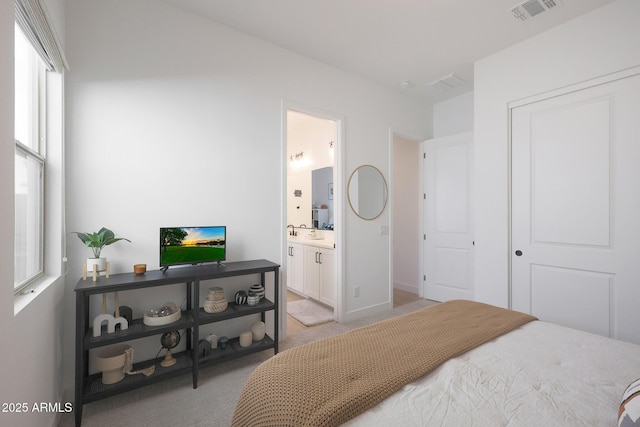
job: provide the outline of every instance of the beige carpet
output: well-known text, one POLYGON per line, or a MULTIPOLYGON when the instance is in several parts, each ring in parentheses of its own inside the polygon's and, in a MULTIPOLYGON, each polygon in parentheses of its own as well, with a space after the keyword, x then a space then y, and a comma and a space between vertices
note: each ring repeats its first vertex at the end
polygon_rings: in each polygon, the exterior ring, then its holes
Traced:
MULTIPOLYGON (((84 405, 82 427, 117 426, 121 427, 160 426, 170 426, 221 427, 230 425, 237 400, 244 384, 257 365, 273 355, 273 351, 269 350, 240 358, 217 365, 201 369, 197 389, 192 388, 191 375, 184 375, 84 405)), ((383 313, 348 323, 329 322, 289 336, 280 345, 281 351, 386 319, 410 312, 437 303, 427 300, 420 300, 383 313)), ((60 427, 74 426, 74 413, 61 414, 60 427)))
POLYGON ((321 304, 309 299, 304 299, 300 300, 294 301, 287 303, 287 313, 306 326, 313 326, 329 322, 334 320, 334 315, 333 310, 321 304))

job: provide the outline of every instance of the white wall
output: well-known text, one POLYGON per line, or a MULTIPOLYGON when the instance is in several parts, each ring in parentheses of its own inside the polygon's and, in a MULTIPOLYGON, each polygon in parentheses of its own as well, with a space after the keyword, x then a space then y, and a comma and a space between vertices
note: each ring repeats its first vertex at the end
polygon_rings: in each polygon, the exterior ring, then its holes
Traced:
POLYGON ((421 231, 420 208, 421 179, 420 168, 421 161, 420 154, 420 143, 400 136, 396 135, 393 138, 393 178, 392 182, 393 218, 393 284, 395 288, 419 295, 420 258, 421 231))
MULTIPOLYGON (((55 426, 60 414, 55 412, 33 412, 33 405, 40 402, 56 404, 62 401, 62 375, 63 353, 62 346, 64 302, 64 279, 57 280, 45 288, 37 287, 35 293, 22 297, 20 301, 29 300, 29 304, 17 304, 22 309, 14 315, 13 277, 14 195, 14 145, 8 141, 13 141, 13 69, 14 3, 9 1, 0 3, 0 94, 0 139, 6 143, 0 144, 0 230, 2 236, 0 264, 0 327, 9 346, 3 351, 3 362, 0 368, 0 401, 4 403, 27 403, 27 413, 0 413, 0 425, 23 426, 55 426)), ((64 45, 64 0, 46 0, 45 4, 51 15, 54 27, 64 45)), ((48 216, 54 221, 61 221, 60 205, 52 205, 47 201, 48 216)), ((60 269, 60 248, 56 248, 52 257, 46 261, 48 266, 58 264, 54 269, 58 274, 60 269)), ((60 191, 59 177, 56 181, 47 181, 51 191, 60 191)), ((49 227, 59 233, 59 225, 49 227)), ((61 237, 48 235, 58 241, 61 237)), ((55 152, 52 156, 59 156, 60 152, 55 152)))
POLYGON ((433 109, 433 137, 435 138, 473 131, 474 117, 474 93, 471 91, 450 99, 434 104, 433 109))
POLYGON ((476 232, 475 259, 475 296, 477 300, 501 306, 508 307, 508 103, 520 99, 590 79, 640 64, 640 51, 637 47, 640 40, 640 2, 636 0, 620 0, 475 63, 475 122, 475 228, 476 232))
MULTIPOLYGON (((112 272, 131 272, 133 263, 146 263, 151 270, 158 267, 158 228, 163 225, 225 224, 228 228, 228 260, 264 258, 282 263, 284 227, 287 213, 282 212, 282 171, 285 155, 282 151, 281 110, 282 100, 345 116, 345 174, 364 162, 376 165, 388 176, 388 130, 391 125, 426 135, 429 107, 372 83, 152 0, 69 0, 67 19, 68 58, 71 65, 67 87, 67 222, 69 231, 95 230, 104 225, 133 241, 108 247, 104 253, 112 261, 112 272)), ((388 212, 376 221, 362 221, 349 211, 345 215, 345 318, 387 308, 389 297, 388 236, 378 235, 379 224, 389 225, 388 212), (353 285, 360 285, 360 298, 350 297, 353 285)), ((180 298, 164 290, 119 295, 121 304, 132 305, 138 317, 151 303, 162 303, 161 299, 180 298)), ((69 269, 68 290, 75 285, 88 252, 76 238, 68 241, 69 269)), ((73 379, 73 291, 66 298, 67 315, 65 384, 71 386, 73 379)), ((139 355, 158 351, 156 339, 135 351, 139 355)), ((344 198, 344 191, 335 187, 337 196, 344 198)))

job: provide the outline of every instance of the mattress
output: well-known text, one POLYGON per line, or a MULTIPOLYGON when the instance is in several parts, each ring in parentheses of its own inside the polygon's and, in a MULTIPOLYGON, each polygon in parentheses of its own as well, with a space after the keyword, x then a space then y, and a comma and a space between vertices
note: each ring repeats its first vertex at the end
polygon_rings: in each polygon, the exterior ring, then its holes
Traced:
POLYGON ((418 380, 406 386, 375 407, 344 424, 348 426, 503 426, 608 426, 617 425, 618 408, 625 388, 640 376, 640 346, 540 321, 534 321, 450 360, 418 380))

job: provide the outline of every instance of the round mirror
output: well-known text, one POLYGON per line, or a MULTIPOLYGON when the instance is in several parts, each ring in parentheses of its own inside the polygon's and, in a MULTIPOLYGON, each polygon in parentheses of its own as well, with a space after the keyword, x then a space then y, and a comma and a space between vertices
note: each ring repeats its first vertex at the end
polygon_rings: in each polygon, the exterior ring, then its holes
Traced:
POLYGON ((371 220, 377 218, 384 210, 387 200, 387 184, 382 174, 376 167, 369 165, 362 165, 355 170, 351 175, 348 182, 348 200, 351 207, 355 214, 361 218, 367 220, 371 220))

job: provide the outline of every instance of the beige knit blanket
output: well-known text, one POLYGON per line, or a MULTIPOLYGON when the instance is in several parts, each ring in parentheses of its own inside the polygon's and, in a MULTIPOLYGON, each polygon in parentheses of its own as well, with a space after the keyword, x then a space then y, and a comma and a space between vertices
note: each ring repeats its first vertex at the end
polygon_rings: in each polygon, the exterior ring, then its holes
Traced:
POLYGON ((458 300, 447 302, 279 353, 256 368, 245 385, 235 409, 232 425, 236 427, 259 426, 337 426, 371 408, 407 384, 419 378, 448 360, 510 331, 532 320, 537 320, 533 316, 471 301, 458 300))

